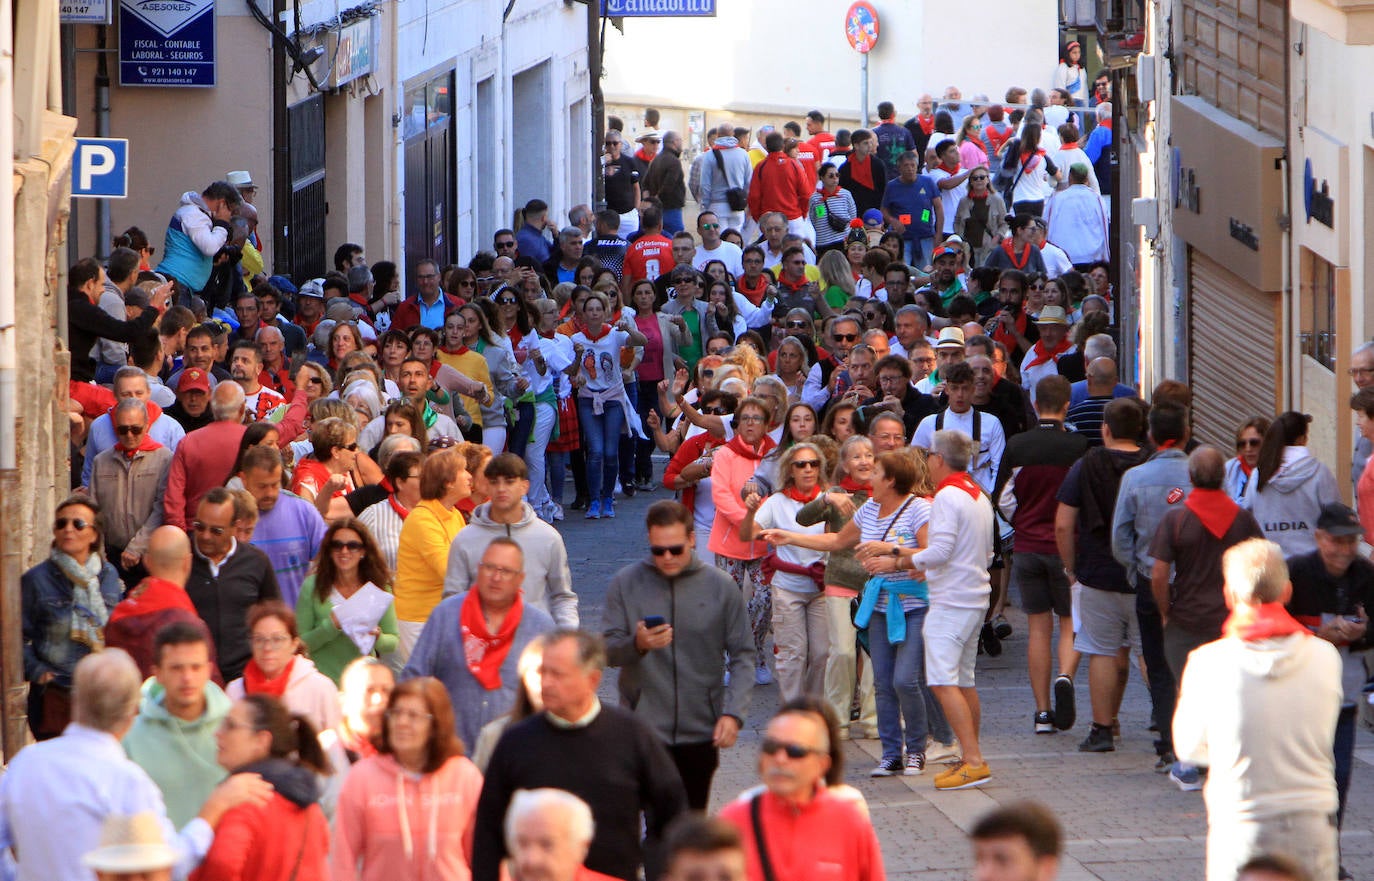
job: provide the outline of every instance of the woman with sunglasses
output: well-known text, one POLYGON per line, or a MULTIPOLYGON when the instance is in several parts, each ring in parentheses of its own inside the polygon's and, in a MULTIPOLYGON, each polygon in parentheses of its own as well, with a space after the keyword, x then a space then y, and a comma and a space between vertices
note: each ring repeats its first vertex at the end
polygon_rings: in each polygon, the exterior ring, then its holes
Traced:
MULTIPOLYGON (((681 503, 693 512, 695 536, 709 536, 715 517, 715 508, 712 498, 712 468, 714 452, 725 443, 724 439, 704 430, 681 442, 665 469, 663 480, 664 486, 678 493, 681 503)), ((707 390, 700 397, 700 413, 726 418, 735 412, 738 400, 733 394, 715 390, 707 390)), ((658 432, 657 415, 650 415, 650 425, 658 432)))
POLYGON ((763 542, 742 538, 740 528, 748 512, 743 500, 742 490, 753 477, 760 462, 776 445, 767 432, 774 414, 772 406, 760 398, 751 396, 741 400, 733 421, 734 437, 714 453, 711 471, 712 480, 711 495, 716 511, 707 548, 716 555, 717 565, 726 569, 744 594, 753 632, 757 657, 756 684, 772 683, 765 648, 772 618, 770 591, 762 576, 762 561, 768 549, 763 542))
POLYGON ((1008 232, 1006 217, 1007 210, 1003 197, 991 188, 991 173, 987 167, 973 169, 968 179, 968 192, 961 198, 956 211, 954 229, 970 247, 973 253, 972 262, 974 266, 982 266, 991 250, 999 245, 1008 232))
POLYGON ((989 164, 987 155, 981 135, 981 118, 974 114, 970 114, 961 122, 956 140, 960 157, 960 166, 966 169, 987 168, 989 164))
POLYGON ((125 590, 113 565, 103 559, 104 538, 98 503, 87 496, 75 495, 62 502, 56 510, 49 558, 23 573, 20 584, 23 644, 24 676, 30 685, 28 713, 29 726, 37 740, 59 736, 70 720, 70 692, 74 667, 85 655, 105 648, 104 628, 125 590))
POLYGON ((923 458, 904 449, 879 454, 874 472, 872 496, 838 532, 818 536, 776 529, 764 531, 763 538, 776 546, 797 545, 825 552, 853 548, 869 576, 854 625, 867 630, 873 666, 882 757, 870 776, 918 775, 924 772, 927 753, 936 749, 943 754, 955 738, 925 683, 922 628, 928 606, 927 585, 906 575, 897 575, 900 557, 908 557, 925 545, 933 491, 923 458), (934 743, 927 743, 928 733, 934 736, 934 743))
POLYGON ((326 533, 314 562, 314 571, 302 584, 296 610, 302 642, 320 672, 338 684, 346 667, 360 656, 381 656, 393 652, 398 644, 396 621, 393 607, 388 607, 377 626, 363 637, 347 634, 341 628, 334 607, 348 600, 369 584, 390 592, 391 574, 384 557, 370 531, 359 521, 350 517, 333 522, 326 533), (370 651, 364 652, 356 640, 371 644, 370 651))
POLYGON ((1270 420, 1260 415, 1248 420, 1237 429, 1235 437, 1236 456, 1227 461, 1223 487, 1230 497, 1239 504, 1243 502, 1246 489, 1251 481, 1256 467, 1263 438, 1269 427, 1270 420))
POLYGON ((850 222, 859 215, 853 196, 848 190, 840 186, 840 173, 832 162, 824 162, 817 171, 821 187, 810 196, 807 217, 815 231, 816 252, 818 256, 832 250, 842 249, 850 222))
POLYGON ((356 474, 358 462, 358 431, 353 423, 332 416, 313 424, 310 433, 312 453, 298 462, 292 476, 291 491, 315 505, 328 520, 332 516, 346 516, 348 512, 344 496, 362 483, 356 474))
POLYGON ((391 693, 376 754, 353 765, 340 793, 331 852, 331 876, 334 881, 466 881, 472 877, 470 867, 475 816, 483 776, 465 754, 457 730, 452 702, 442 683, 430 676, 402 681, 391 693))
POLYGON ((454 296, 461 302, 466 302, 475 298, 477 290, 477 275, 468 267, 453 267, 445 276, 444 291, 454 296))
MULTIPOLYGON (((764 558, 761 572, 772 593, 772 624, 775 646, 775 665, 782 701, 788 701, 806 694, 823 694, 828 643, 823 594, 825 554, 794 545, 779 547, 764 558)), ((797 520, 798 511, 824 493, 824 457, 819 447, 803 441, 788 448, 779 461, 780 488, 765 499, 757 492, 750 492, 744 500, 746 513, 740 528, 741 538, 755 539, 766 529, 783 529, 804 534, 824 534, 825 525, 817 523, 803 527, 797 520)))
POLYGON ((279 599, 256 603, 248 612, 248 625, 251 656, 240 677, 228 683, 224 691, 231 700, 238 701, 249 695, 266 695, 283 702, 290 711, 307 719, 316 731, 325 731, 337 725, 341 717, 336 683, 318 670, 312 660, 304 656, 295 613, 279 599))
POLYGON ((213 843, 198 869, 190 876, 198 881, 318 881, 329 878, 329 824, 320 805, 320 777, 331 773, 315 728, 307 718, 291 712, 279 699, 267 694, 253 694, 234 703, 216 733, 217 763, 229 773, 256 773, 272 785, 273 792, 266 804, 245 803, 226 812, 215 830, 213 843))

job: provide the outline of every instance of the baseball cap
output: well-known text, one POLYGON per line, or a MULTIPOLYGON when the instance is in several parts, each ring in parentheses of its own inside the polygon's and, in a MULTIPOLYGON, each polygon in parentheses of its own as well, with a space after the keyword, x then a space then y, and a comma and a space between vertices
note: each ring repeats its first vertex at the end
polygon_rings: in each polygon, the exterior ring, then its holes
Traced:
POLYGON ((883 216, 881 210, 872 208, 865 211, 862 216, 863 221, 865 225, 881 225, 883 222, 883 216))
POLYGON ((1340 502, 1331 502, 1322 506, 1315 527, 1333 536, 1341 537, 1363 534, 1363 528, 1354 510, 1340 502))
POLYGON ((952 256, 956 258, 962 254, 962 249, 956 246, 942 244, 933 250, 932 261, 943 256, 952 256))
POLYGON ((198 368, 190 367, 183 370, 178 384, 177 391, 179 393, 199 390, 208 394, 210 390, 209 378, 205 371, 198 368))
POLYGON ((325 298, 323 286, 324 278, 314 278, 302 284, 297 293, 297 297, 305 297, 321 299, 325 298))

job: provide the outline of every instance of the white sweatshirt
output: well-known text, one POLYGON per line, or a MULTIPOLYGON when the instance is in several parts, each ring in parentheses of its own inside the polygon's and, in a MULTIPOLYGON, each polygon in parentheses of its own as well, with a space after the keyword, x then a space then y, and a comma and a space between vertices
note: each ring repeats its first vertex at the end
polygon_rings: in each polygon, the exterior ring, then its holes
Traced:
POLYGON ((914 568, 925 571, 928 585, 930 606, 969 609, 987 609, 990 592, 989 567, 993 552, 993 513, 990 501, 982 496, 976 499, 959 487, 946 487, 935 494, 928 530, 928 547, 912 556, 914 568))

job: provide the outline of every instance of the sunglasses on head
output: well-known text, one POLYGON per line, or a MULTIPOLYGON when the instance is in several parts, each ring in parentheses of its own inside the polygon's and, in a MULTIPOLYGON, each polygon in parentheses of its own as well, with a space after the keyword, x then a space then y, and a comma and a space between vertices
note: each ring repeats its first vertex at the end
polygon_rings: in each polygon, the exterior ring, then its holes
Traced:
POLYGON ((54 525, 54 531, 60 531, 70 526, 78 531, 82 531, 93 525, 88 521, 82 518, 70 518, 60 517, 55 520, 54 525))
POLYGON ((822 751, 797 744, 789 743, 771 738, 765 738, 760 744, 760 752, 765 755, 773 755, 780 751, 784 752, 789 759, 798 760, 802 759, 809 755, 822 753, 822 751))
POLYGON ((668 555, 675 556, 680 555, 686 551, 686 544, 679 544, 677 545, 664 546, 652 545, 650 547, 651 554, 656 557, 668 555))

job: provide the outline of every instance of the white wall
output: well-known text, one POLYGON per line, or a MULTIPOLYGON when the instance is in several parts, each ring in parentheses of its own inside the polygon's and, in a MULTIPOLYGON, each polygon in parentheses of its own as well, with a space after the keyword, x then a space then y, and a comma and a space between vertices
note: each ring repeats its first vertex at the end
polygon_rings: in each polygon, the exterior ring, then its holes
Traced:
MULTIPOLYGON (((608 101, 799 114, 815 107, 828 114, 857 118, 860 95, 859 55, 848 46, 842 22, 848 3, 837 0, 720 0, 715 18, 626 18, 623 35, 607 27, 605 91, 608 101)), ((981 92, 998 99, 1010 85, 1048 87, 1058 58, 1057 5, 1053 0, 1028 0, 1000 5, 980 23, 964 9, 934 6, 912 0, 877 0, 881 34, 869 62, 870 112, 880 100, 892 100, 905 117, 914 114, 916 97, 927 90, 938 97, 949 84, 960 86, 966 98, 981 92), (977 43, 977 60, 970 60, 970 42, 977 43)))

